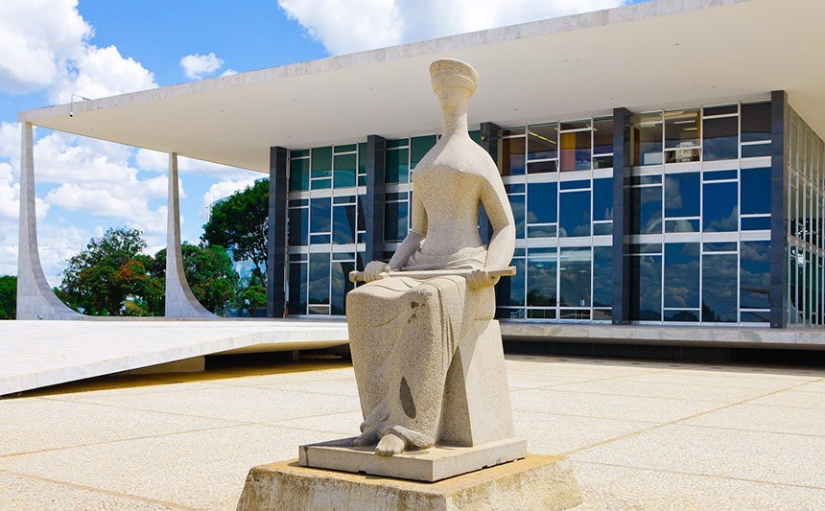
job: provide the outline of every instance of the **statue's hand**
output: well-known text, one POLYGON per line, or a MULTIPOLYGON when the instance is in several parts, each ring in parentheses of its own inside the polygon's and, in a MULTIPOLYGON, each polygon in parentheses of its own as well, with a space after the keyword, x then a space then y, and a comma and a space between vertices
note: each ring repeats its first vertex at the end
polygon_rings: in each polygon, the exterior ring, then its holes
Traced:
POLYGON ((390 271, 389 265, 381 261, 372 261, 366 265, 363 273, 363 277, 365 282, 371 282, 382 278, 381 274, 390 271))
POLYGON ((485 270, 479 269, 473 271, 468 275, 467 280, 468 284, 471 289, 481 289, 481 288, 493 286, 498 283, 499 277, 490 276, 485 270))

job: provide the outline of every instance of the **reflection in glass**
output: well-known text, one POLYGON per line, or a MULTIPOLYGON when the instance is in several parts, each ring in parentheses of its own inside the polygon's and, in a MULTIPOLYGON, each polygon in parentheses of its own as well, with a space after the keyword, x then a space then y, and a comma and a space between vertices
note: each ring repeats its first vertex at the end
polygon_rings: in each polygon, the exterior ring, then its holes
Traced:
POLYGON ((400 242, 406 237, 408 230, 408 204, 405 200, 404 202, 387 202, 385 205, 385 219, 384 234, 386 242, 400 242))
POLYGON ((740 309, 769 309, 770 271, 770 241, 757 241, 755 242, 742 242, 740 258, 740 309))
POLYGON ((555 123, 540 125, 532 125, 528 126, 528 152, 527 156, 528 160, 558 158, 558 125, 555 123))
POLYGON ((291 263, 289 265, 289 310, 290 314, 306 314, 307 308, 307 263, 291 263))
POLYGON ((665 218, 680 217, 698 217, 700 213, 700 195, 701 177, 698 172, 671 174, 665 175, 665 218))
POLYGON ((664 115, 665 119, 665 135, 666 163, 690 162, 699 160, 699 143, 700 139, 699 124, 700 115, 698 110, 666 112, 664 115))
POLYGON ((556 306, 556 269, 557 265, 555 252, 535 255, 529 255, 526 269, 527 277, 527 295, 526 297, 528 306, 556 306))
POLYGON ((310 253, 309 259, 308 303, 311 305, 329 305, 330 277, 330 254, 326 252, 321 253, 310 253))
POLYGON ((349 205, 336 205, 333 209, 333 236, 332 240, 334 244, 347 244, 355 242, 356 222, 355 212, 356 210, 354 203, 349 205))
POLYGON ((736 159, 739 157, 738 128, 738 116, 704 119, 703 141, 702 145, 704 161, 711 161, 731 159, 736 159))
POLYGON ((334 156, 334 188, 352 187, 356 186, 357 158, 357 154, 354 153, 350 154, 342 154, 334 156))
POLYGON ((349 273, 355 270, 355 264, 350 261, 333 261, 331 268, 331 315, 345 315, 345 294, 352 289, 353 285, 349 280, 349 273))
POLYGON ((559 291, 560 305, 564 307, 590 307, 591 303, 591 250, 587 248, 565 248, 561 250, 559 273, 560 282, 559 291))
POLYGON ((385 154, 385 160, 386 164, 385 173, 385 182, 388 184, 407 183, 409 180, 409 165, 408 161, 409 155, 407 147, 400 149, 388 149, 385 154))
POLYGON ((320 147, 312 149, 311 156, 311 179, 328 178, 332 177, 332 147, 320 147))
POLYGON ((738 185, 734 181, 724 183, 705 183, 703 198, 703 232, 729 232, 738 230, 738 185))
POLYGON ((593 218, 595 221, 604 220, 613 220, 613 183, 612 179, 607 178, 603 179, 593 179, 593 218))
POLYGON ((331 228, 330 218, 331 214, 331 198, 313 198, 310 203, 310 233, 326 233, 330 232, 331 228))
POLYGON ((704 254, 702 261, 702 322, 737 322, 737 254, 704 254))
POLYGON ((612 306, 612 298, 613 246, 600 246, 593 248, 593 307, 603 307, 607 308, 612 306))
POLYGON ((590 191, 583 191, 579 192, 568 192, 560 194, 559 223, 559 228, 558 233, 559 237, 575 237, 590 236, 591 219, 590 216, 591 207, 590 200, 590 191))
POLYGON ((530 183, 527 187, 528 206, 527 215, 527 224, 546 223, 555 223, 557 219, 557 183, 551 182, 549 183, 530 183))
POLYGON ((613 153, 613 118, 608 118, 606 119, 598 119, 593 122, 593 149, 594 155, 611 154, 613 153))
POLYGON ((633 210, 631 230, 631 234, 660 234, 662 231, 662 186, 648 186, 647 187, 633 188, 631 191, 631 201, 633 205, 633 210))
POLYGON ((297 158, 290 160, 290 191, 304 191, 309 190, 309 158, 297 158))
POLYGON ((665 248, 664 287, 664 307, 682 309, 699 309, 700 305, 699 290, 700 259, 700 243, 666 243, 665 248))
POLYGON ((515 222, 516 238, 520 239, 525 237, 525 217, 526 213, 525 206, 525 195, 521 194, 508 195, 515 222))
POLYGON ((525 283, 526 279, 524 258, 515 258, 511 261, 511 265, 516 267, 516 275, 502 278, 496 288, 497 306, 508 306, 523 307, 525 304, 525 283))
POLYGON ((557 160, 546 160, 542 161, 529 162, 527 165, 527 170, 528 174, 548 173, 552 172, 556 172, 557 168, 557 160))
POLYGON ((767 141, 771 140, 771 106, 769 102, 764 103, 744 104, 741 107, 741 128, 742 132, 741 137, 741 142, 767 141))
POLYGON ((771 179, 770 168, 741 169, 741 214, 770 214, 770 189, 771 179))
POLYGON ((291 246, 308 245, 309 213, 309 208, 291 208, 289 211, 289 227, 288 244, 291 246))
POLYGON ((500 170, 502 176, 525 175, 525 153, 526 149, 524 136, 514 138, 503 138, 499 140, 500 170))
POLYGON ((662 260, 662 255, 630 256, 631 272, 631 281, 634 287, 631 291, 631 319, 641 321, 661 321, 662 260))
POLYGON ((420 161, 435 144, 437 141, 436 135, 427 135, 429 136, 412 137, 410 141, 410 164, 411 168, 415 168, 420 161))

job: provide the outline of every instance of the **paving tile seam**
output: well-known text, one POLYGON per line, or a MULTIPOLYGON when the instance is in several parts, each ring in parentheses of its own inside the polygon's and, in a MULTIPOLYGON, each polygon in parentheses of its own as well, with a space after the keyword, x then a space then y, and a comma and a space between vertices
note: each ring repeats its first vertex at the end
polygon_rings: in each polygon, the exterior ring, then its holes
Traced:
POLYGON ((327 417, 334 415, 352 414, 358 417, 362 417, 360 408, 348 411, 342 411, 331 413, 324 413, 315 415, 296 417, 289 418, 285 419, 281 419, 275 422, 260 422, 257 424, 264 425, 274 425, 291 429, 300 429, 298 428, 291 428, 288 426, 280 426, 279 423, 284 422, 291 422, 297 420, 304 420, 327 417))
POLYGON ((811 438, 816 439, 825 438, 825 431, 821 434, 797 433, 790 433, 786 431, 747 429, 738 428, 727 426, 712 426, 700 424, 673 424, 674 426, 678 426, 691 428, 717 430, 722 430, 735 431, 741 433, 749 433, 766 434, 779 436, 811 438))
POLYGON ((752 483, 782 487, 803 489, 807 489, 825 492, 825 486, 813 486, 800 484, 788 483, 756 479, 737 477, 721 474, 713 474, 685 471, 657 468, 653 468, 602 462, 579 460, 571 457, 571 461, 576 464, 600 466, 616 468, 622 468, 630 470, 639 470, 647 472, 697 477, 712 479, 717 479, 734 481, 746 483, 752 483))
POLYGON ((570 413, 563 413, 546 411, 542 411, 526 409, 513 407, 514 416, 516 412, 518 413, 527 413, 543 415, 549 417, 553 417, 557 416, 571 418, 606 420, 645 425, 661 425, 661 423, 635 419, 619 418, 594 415, 589 415, 570 413))
POLYGON ((184 506, 177 503, 169 502, 131 494, 65 481, 22 472, 11 471, 0 468, 0 472, 17 477, 53 484, 69 488, 131 500, 151 504, 164 506, 181 511, 211 511, 207 509, 184 506))
POLYGON ((205 428, 190 429, 182 431, 163 433, 125 438, 121 438, 110 440, 50 448, 24 452, 14 453, 0 454, 0 461, 16 457, 46 453, 57 452, 83 448, 122 443, 140 440, 148 440, 195 433, 199 433, 239 427, 245 427, 257 425, 268 425, 263 423, 238 423, 228 425, 205 428))
POLYGON ((604 396, 609 396, 625 398, 655 399, 679 402, 705 403, 710 404, 728 403, 728 401, 708 401, 685 398, 672 397, 649 395, 627 394, 608 392, 603 392, 569 389, 559 389, 551 386, 532 389, 519 389, 522 390, 543 390, 568 393, 604 396))

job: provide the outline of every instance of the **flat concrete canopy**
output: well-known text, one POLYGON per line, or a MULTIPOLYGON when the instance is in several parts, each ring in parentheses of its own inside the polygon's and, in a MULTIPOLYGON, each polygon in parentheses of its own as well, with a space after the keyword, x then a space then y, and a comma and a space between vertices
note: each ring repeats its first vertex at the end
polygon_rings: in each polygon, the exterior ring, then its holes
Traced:
POLYGON ((468 61, 480 71, 483 80, 471 107, 470 126, 487 121, 502 125, 610 113, 615 106, 637 111, 762 98, 772 90, 787 90, 790 102, 817 133, 825 133, 825 36, 825 2, 805 0, 660 0, 619 8, 495 29, 246 73, 19 113, 19 120, 46 128, 268 173, 270 146, 297 148, 353 142, 375 133, 389 138, 436 132, 440 129, 439 113, 430 91, 427 67, 436 58, 455 57, 468 61))

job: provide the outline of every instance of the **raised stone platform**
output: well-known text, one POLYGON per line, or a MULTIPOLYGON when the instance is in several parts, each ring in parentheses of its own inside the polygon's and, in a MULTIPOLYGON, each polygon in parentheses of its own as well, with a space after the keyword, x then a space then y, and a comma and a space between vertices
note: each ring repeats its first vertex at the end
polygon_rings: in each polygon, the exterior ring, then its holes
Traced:
POLYGON ((517 438, 507 439, 471 447, 462 447, 436 446, 423 451, 409 451, 393 456, 379 456, 374 453, 374 447, 352 447, 353 437, 299 447, 299 464, 303 466, 317 468, 427 482, 434 482, 524 458, 527 454, 526 440, 517 438))
POLYGON ((236 511, 358 511, 374 510, 389 511, 426 510, 441 511, 559 511, 573 508, 581 503, 581 495, 570 463, 562 457, 539 455, 530 455, 520 460, 433 483, 424 483, 303 467, 294 461, 289 461, 254 467, 249 473, 236 511))

